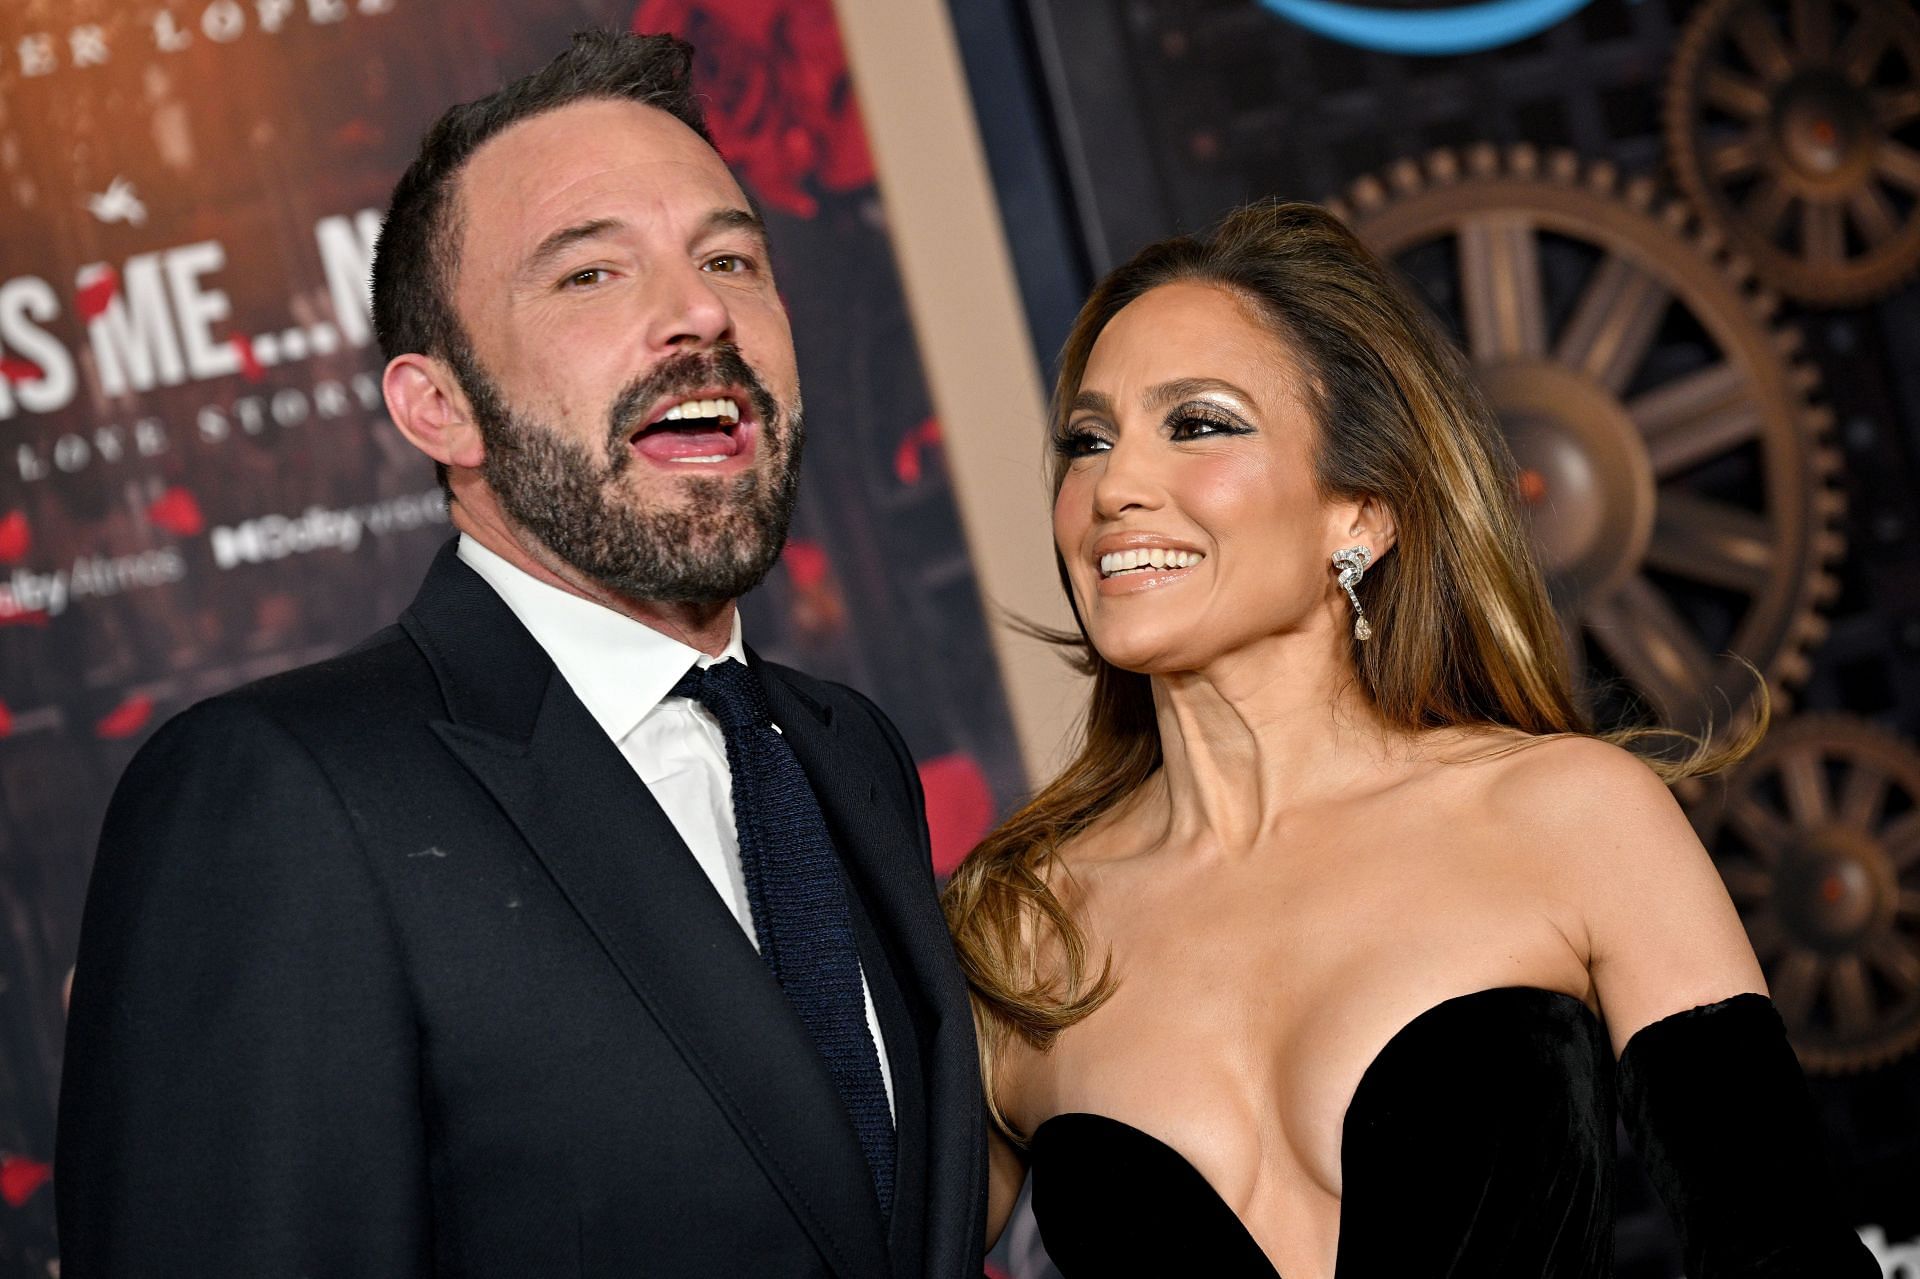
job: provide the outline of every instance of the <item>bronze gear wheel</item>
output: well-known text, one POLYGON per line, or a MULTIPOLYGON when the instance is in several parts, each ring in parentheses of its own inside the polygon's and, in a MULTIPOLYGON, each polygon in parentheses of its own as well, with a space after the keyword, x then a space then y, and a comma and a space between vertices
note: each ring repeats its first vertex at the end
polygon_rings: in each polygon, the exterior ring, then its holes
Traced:
POLYGON ((1520 496, 1567 633, 1572 681, 1588 695, 1618 684, 1589 676, 1587 640, 1664 724, 1694 732, 1745 713, 1755 682, 1738 659, 1754 663, 1777 696, 1808 673, 1807 651, 1826 634, 1815 608, 1837 589, 1828 567, 1842 552, 1838 452, 1823 441, 1832 413, 1808 404, 1817 374, 1794 357, 1798 332, 1770 327, 1775 300, 1750 289, 1747 271, 1694 226, 1684 205, 1657 202, 1650 180, 1622 184, 1610 164, 1584 164, 1571 154, 1481 145, 1462 155, 1445 150, 1359 181, 1334 208, 1374 250, 1403 269, 1460 337, 1519 463, 1520 496))
POLYGON ((1909 0, 1708 0, 1690 19, 1670 70, 1665 101, 1665 129, 1670 161, 1680 184, 1706 220, 1718 227, 1768 284, 1800 302, 1823 306, 1856 305, 1890 293, 1920 262, 1920 15, 1909 0))
POLYGON ((1806 714, 1780 724, 1729 778, 1724 791, 1703 812, 1709 845, 1766 973, 1768 985, 1804 1065, 1811 1071, 1847 1071, 1883 1064, 1920 1046, 1920 750, 1862 719, 1840 714, 1806 714))

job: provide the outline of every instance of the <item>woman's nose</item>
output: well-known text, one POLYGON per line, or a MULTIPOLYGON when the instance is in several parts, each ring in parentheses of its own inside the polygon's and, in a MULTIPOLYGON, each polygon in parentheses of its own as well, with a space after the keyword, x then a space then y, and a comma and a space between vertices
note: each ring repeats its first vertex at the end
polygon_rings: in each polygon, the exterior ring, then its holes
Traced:
POLYGON ((1131 510, 1156 508, 1163 499, 1162 478, 1159 474, 1150 448, 1122 440, 1113 446, 1100 461, 1100 471, 1093 488, 1093 500, 1096 517, 1103 519, 1117 518, 1131 510))

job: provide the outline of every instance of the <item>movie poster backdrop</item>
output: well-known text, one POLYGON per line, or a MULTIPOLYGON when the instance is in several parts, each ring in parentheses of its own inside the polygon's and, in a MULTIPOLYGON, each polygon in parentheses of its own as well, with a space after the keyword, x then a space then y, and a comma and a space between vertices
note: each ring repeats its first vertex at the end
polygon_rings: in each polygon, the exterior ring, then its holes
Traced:
POLYGON ((748 637, 763 654, 866 689, 891 710, 923 767, 939 859, 950 863, 1021 787, 1019 764, 889 243, 886 220, 830 0, 486 0, 80 0, 9 4, 0 13, 0 648, 0 1275, 57 1275, 50 1167, 67 982, 94 841, 110 790, 133 752, 158 724, 198 698, 339 651, 397 616, 450 527, 430 466, 393 430, 383 408, 367 291, 370 256, 390 189, 434 116, 546 61, 581 27, 680 31, 698 44, 697 78, 718 144, 765 215, 798 346, 809 429, 800 509, 779 569, 743 606, 748 637))

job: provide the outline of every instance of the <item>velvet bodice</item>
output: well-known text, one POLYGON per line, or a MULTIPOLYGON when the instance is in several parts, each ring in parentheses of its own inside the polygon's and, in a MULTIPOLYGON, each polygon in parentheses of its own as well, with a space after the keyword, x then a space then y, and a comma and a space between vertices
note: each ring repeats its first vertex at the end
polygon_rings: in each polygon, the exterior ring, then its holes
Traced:
MULTIPOLYGON (((1878 1268, 1831 1202, 1803 1082, 1777 1014, 1766 998, 1748 994, 1658 1021, 1632 1037, 1616 1068, 1602 1024, 1579 999, 1529 986, 1464 995, 1427 1010, 1395 1034, 1365 1071, 1346 1113, 1341 1152, 1343 1185, 1336 1279, 1492 1279, 1598 1279, 1611 1274, 1615 1118, 1624 1117, 1658 1190, 1677 1220, 1692 1279, 1878 1276, 1878 1268)), ((1032 1135, 1033 1210, 1049 1255, 1066 1279, 1135 1274, 1204 1274, 1221 1279, 1281 1279, 1229 1206, 1180 1153, 1145 1132, 1105 1116, 1069 1112, 1044 1121, 1032 1135)))

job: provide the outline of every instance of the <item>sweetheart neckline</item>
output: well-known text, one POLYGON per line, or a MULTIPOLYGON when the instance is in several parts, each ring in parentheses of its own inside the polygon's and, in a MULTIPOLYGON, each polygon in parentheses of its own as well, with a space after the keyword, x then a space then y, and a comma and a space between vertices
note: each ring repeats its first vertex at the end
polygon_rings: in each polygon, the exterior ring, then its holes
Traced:
MULTIPOLYGON (((1450 997, 1423 1010, 1410 1019, 1389 1037, 1364 1069, 1342 1114, 1341 1149, 1343 1169, 1347 1120, 1378 1066, 1418 1026, 1442 1010, 1469 1001, 1495 996, 1531 995, 1573 1003, 1597 1028, 1603 1025, 1602 1019, 1578 996, 1537 986, 1514 985, 1486 988, 1450 997)), ((1048 1117, 1035 1127, 1029 1137, 1029 1148, 1047 1125, 1063 1119, 1092 1119, 1116 1125, 1140 1136, 1160 1147, 1184 1164, 1214 1196, 1243 1233, 1256 1252, 1266 1260, 1274 1279, 1285 1279, 1242 1220, 1207 1177, 1199 1171, 1185 1155, 1166 1141, 1123 1120, 1090 1111, 1064 1111, 1048 1117)), ((1340 1232, 1336 1227, 1336 1267, 1340 1232)))

